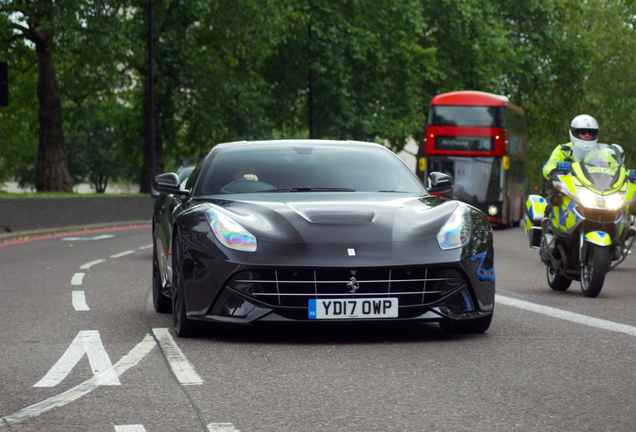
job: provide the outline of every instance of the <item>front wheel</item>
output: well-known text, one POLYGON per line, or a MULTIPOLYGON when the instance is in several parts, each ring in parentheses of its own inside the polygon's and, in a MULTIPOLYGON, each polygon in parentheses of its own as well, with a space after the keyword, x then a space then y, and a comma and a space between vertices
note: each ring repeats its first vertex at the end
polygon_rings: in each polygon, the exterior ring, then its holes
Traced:
POLYGON ((173 276, 172 299, 172 313, 174 329, 176 335, 185 338, 194 336, 196 332, 196 322, 188 319, 184 292, 182 268, 181 255, 181 250, 176 235, 173 242, 172 265, 173 276))
POLYGON ((171 311, 171 302, 169 298, 165 296, 162 292, 162 288, 160 271, 157 257, 156 246, 153 246, 153 275, 152 279, 153 293, 153 304, 154 308, 157 313, 167 313, 171 311))
POLYGON ((550 288, 556 291, 565 291, 570 287, 572 280, 566 277, 560 273, 549 264, 546 272, 548 284, 550 288))
POLYGON ((587 297, 597 297, 601 291, 607 271, 609 260, 609 247, 600 246, 595 244, 590 244, 588 247, 587 255, 582 264, 581 271, 581 286, 583 294, 587 297))

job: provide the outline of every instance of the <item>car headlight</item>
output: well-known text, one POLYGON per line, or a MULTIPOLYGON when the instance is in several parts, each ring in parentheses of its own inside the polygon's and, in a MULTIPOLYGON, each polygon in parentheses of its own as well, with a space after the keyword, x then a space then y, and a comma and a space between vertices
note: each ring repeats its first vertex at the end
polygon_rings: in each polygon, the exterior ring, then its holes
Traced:
POLYGON ((232 219, 213 209, 209 209, 206 213, 209 224, 217 240, 225 246, 231 249, 248 252, 252 252, 256 251, 257 247, 256 237, 232 219))
POLYGON ((624 193, 618 192, 605 196, 598 195, 585 188, 577 188, 577 194, 581 203, 584 207, 607 210, 618 210, 623 207, 625 203, 624 200, 625 196, 624 193))
POLYGON ((462 206, 458 206, 444 225, 440 230, 437 236, 438 243, 441 249, 446 250, 462 247, 467 244, 470 237, 470 215, 466 208, 462 206))

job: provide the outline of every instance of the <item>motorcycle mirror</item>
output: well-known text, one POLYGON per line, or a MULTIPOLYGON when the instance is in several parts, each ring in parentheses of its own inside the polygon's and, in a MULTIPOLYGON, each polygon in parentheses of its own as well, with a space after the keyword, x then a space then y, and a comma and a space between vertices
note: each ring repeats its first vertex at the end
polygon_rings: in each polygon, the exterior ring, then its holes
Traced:
POLYGON ((620 163, 622 164, 624 160, 624 152, 623 147, 617 144, 611 144, 611 148, 615 151, 616 155, 616 160, 620 163))

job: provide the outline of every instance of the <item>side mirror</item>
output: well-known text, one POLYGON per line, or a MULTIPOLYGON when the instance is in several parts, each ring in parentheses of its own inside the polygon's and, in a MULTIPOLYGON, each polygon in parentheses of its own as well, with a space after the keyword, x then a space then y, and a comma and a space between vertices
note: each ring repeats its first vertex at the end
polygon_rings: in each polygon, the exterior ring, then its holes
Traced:
POLYGON ((611 148, 615 151, 617 163, 618 161, 621 165, 624 161, 624 152, 623 147, 617 144, 611 144, 611 148))
POLYGON ((166 173, 158 176, 153 179, 152 185, 152 189, 160 193, 171 194, 186 195, 190 192, 180 189, 180 184, 178 176, 174 173, 166 173))
POLYGON ((427 182, 427 186, 426 188, 429 193, 436 193, 441 194, 451 192, 453 189, 453 182, 452 178, 448 175, 438 172, 432 172, 428 175, 427 182))

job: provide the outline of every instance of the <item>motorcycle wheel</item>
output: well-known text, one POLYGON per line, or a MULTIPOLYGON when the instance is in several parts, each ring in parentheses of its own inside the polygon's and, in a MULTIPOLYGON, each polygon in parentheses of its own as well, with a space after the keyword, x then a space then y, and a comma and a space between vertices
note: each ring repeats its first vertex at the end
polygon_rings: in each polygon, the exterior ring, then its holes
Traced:
POLYGON ((582 264, 581 271, 581 286, 583 294, 587 297, 596 297, 599 295, 602 288, 607 270, 609 259, 609 247, 605 247, 593 244, 589 244, 587 256, 582 264))
POLYGON ((570 287, 572 280, 564 276, 556 271, 552 266, 548 265, 546 268, 546 272, 548 284, 550 288, 556 291, 565 291, 570 287))

